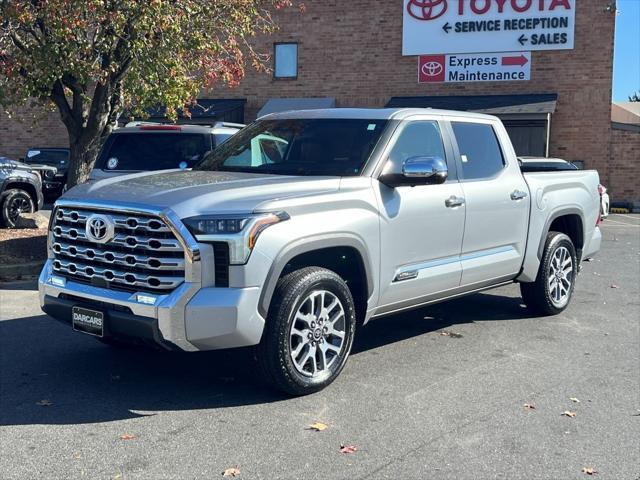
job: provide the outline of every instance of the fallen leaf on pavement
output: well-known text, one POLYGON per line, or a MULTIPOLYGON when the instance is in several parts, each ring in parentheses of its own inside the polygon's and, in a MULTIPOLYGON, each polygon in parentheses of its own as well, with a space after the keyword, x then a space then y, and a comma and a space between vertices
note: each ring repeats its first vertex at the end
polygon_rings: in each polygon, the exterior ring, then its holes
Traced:
POLYGON ((617 285, 613 284, 610 286, 610 288, 615 289, 621 288, 617 285))
POLYGON ((357 447, 355 446, 348 446, 341 444, 340 447, 340 452, 346 454, 354 453, 357 451, 357 447))
POLYGON ((576 413, 571 411, 565 411, 560 415, 569 417, 571 418, 574 418, 576 415, 576 413))
POLYGON ((124 434, 120 436, 121 441, 122 440, 131 440, 137 438, 136 435, 130 434, 124 434))
POLYGON ((585 467, 582 469, 582 473, 584 473, 588 475, 593 475, 599 473, 593 468, 589 467, 585 467))
POLYGON ((462 338, 463 336, 462 334, 454 332, 446 331, 447 330, 440 332, 440 335, 443 336, 448 336, 452 338, 462 338))
POLYGON ((314 423, 308 427, 308 429, 316 431, 322 431, 328 428, 329 427, 325 424, 320 422, 316 422, 314 423))
POLYGON ((580 400, 579 399, 574 397, 570 397, 570 400, 575 403, 580 403, 580 400))
POLYGON ((79 452, 74 452, 72 456, 76 460, 81 458, 81 453, 79 452))
POLYGON ((222 474, 223 477, 238 477, 240 474, 240 470, 237 465, 236 467, 233 467, 225 469, 222 474))
POLYGON ((524 409, 531 410, 536 409, 535 405, 527 403, 526 403, 523 405, 524 409))
POLYGON ((41 401, 36 402, 36 405, 41 406, 52 406, 53 404, 50 400, 46 399, 39 400, 41 401))

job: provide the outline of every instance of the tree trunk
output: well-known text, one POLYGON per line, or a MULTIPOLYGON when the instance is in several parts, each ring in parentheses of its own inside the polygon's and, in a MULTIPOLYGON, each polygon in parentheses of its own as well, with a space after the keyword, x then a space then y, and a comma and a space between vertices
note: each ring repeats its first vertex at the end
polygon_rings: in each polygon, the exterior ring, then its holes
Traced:
POLYGON ((70 158, 67 182, 68 189, 87 180, 99 153, 101 142, 94 141, 88 146, 86 142, 78 141, 73 142, 70 138, 70 158))

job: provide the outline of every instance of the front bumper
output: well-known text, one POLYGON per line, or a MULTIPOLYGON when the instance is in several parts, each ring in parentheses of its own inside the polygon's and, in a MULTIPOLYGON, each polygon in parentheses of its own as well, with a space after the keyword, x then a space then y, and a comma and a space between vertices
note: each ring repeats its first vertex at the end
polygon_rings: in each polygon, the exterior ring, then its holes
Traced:
POLYGON ((105 312, 105 336, 154 343, 168 349, 175 349, 187 351, 197 351, 248 346, 259 343, 264 326, 264 320, 258 312, 259 287, 241 288, 202 288, 200 283, 185 282, 168 294, 155 296, 156 300, 154 306, 138 302, 136 293, 106 289, 68 280, 61 285, 53 285, 52 280, 53 275, 50 259, 45 265, 39 277, 39 295, 41 308, 49 315, 66 323, 70 323, 72 307, 77 305, 105 312))

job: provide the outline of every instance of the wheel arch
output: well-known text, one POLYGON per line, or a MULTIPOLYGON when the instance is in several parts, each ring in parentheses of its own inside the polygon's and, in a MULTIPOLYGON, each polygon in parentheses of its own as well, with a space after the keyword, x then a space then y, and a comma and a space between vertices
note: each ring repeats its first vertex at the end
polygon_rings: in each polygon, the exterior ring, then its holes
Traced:
POLYGON ((369 252, 365 244, 356 236, 339 234, 341 235, 326 235, 301 239, 286 246, 273 261, 263 287, 258 307, 260 314, 266 317, 278 280, 289 271, 306 266, 315 266, 327 268, 336 272, 344 278, 352 293, 359 316, 366 312, 366 306, 375 289, 369 252), (345 274, 346 270, 340 271, 339 263, 345 261, 355 260, 358 268, 349 274, 345 274))
POLYGON ((561 209, 553 213, 547 220, 540 239, 537 254, 541 260, 544 249, 548 232, 555 231, 566 234, 572 241, 576 250, 576 255, 579 263, 580 263, 585 240, 585 224, 583 212, 577 208, 561 209))
POLYGON ((38 208, 38 198, 37 191, 34 185, 28 182, 22 181, 9 181, 4 185, 4 189, 1 196, 3 198, 6 196, 7 192, 13 189, 18 189, 26 191, 33 201, 35 210, 39 209, 38 208))

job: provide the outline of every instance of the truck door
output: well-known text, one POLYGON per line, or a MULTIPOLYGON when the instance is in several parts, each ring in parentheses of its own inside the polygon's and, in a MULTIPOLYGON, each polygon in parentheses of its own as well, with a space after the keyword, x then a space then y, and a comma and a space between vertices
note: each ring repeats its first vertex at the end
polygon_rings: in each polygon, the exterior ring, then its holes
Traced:
POLYGON ((404 120, 396 131, 384 156, 387 160, 383 172, 388 173, 401 173, 403 164, 406 159, 417 156, 439 157, 446 160, 448 168, 448 180, 444 183, 435 185, 403 186, 392 188, 379 182, 376 187, 381 216, 381 259, 379 313, 385 313, 424 302, 430 295, 458 287, 460 283, 461 273, 460 254, 464 227, 465 207, 462 198, 462 190, 457 178, 452 145, 448 136, 443 137, 441 125, 437 120, 404 120))
POLYGON ((529 208, 528 187, 521 173, 514 153, 504 127, 499 129, 492 123, 475 119, 470 121, 452 121, 451 126, 453 133, 461 185, 466 204, 466 218, 461 257, 463 286, 478 286, 515 276, 520 270, 525 250, 529 218, 529 208))

